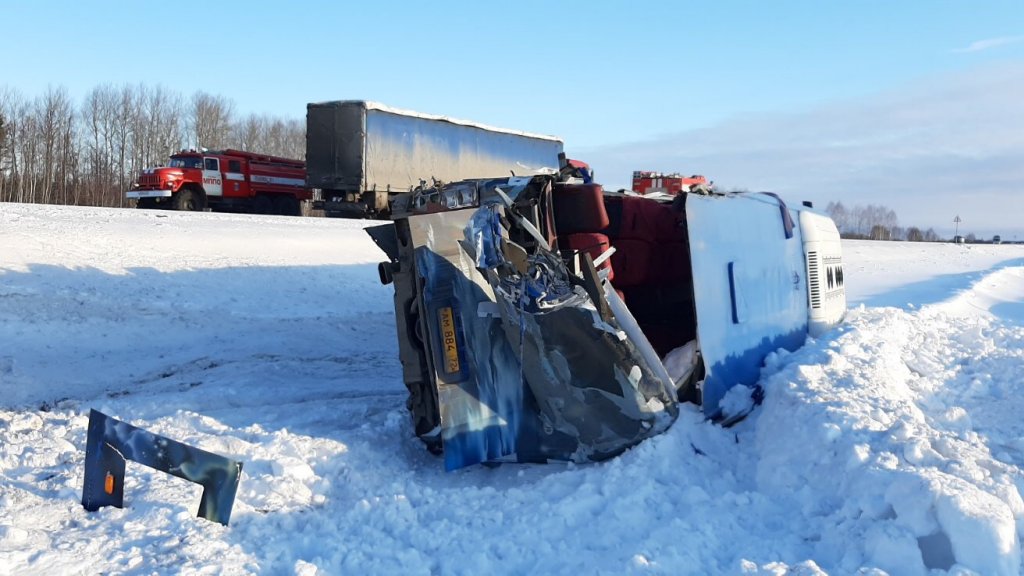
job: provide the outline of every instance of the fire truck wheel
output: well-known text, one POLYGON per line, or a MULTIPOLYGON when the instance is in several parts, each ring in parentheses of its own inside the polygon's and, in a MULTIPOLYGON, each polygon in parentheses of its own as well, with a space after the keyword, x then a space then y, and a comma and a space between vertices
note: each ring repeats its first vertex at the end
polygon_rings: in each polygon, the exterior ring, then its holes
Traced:
POLYGON ((253 212, 257 214, 273 214, 273 207, 271 199, 264 195, 259 195, 253 201, 253 212))
POLYGON ((288 216, 298 216, 301 214, 298 200, 291 196, 280 196, 274 199, 274 212, 279 215, 288 216))
POLYGON ((194 192, 190 190, 181 190, 174 196, 173 206, 175 210, 184 211, 194 211, 198 210, 199 203, 196 199, 194 192))

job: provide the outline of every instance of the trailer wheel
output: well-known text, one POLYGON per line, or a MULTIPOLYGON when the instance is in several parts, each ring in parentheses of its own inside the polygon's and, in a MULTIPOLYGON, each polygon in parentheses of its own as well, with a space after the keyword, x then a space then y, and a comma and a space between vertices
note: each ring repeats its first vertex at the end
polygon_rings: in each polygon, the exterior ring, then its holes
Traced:
POLYGON ((270 198, 265 195, 258 195, 253 201, 253 212, 257 214, 273 214, 273 204, 270 198))
POLYGON ((173 209, 180 211, 195 211, 200 209, 199 204, 192 190, 183 189, 176 194, 173 200, 173 209))

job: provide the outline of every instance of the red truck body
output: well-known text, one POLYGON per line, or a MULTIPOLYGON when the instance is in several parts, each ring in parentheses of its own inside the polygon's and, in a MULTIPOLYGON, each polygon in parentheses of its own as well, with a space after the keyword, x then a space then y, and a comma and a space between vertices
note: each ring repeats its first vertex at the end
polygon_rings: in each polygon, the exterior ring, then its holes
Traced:
POLYGON ((709 186, 707 179, 700 175, 686 176, 676 173, 668 174, 646 171, 634 171, 632 181, 632 191, 642 195, 657 193, 662 193, 670 195, 677 195, 683 192, 689 192, 696 186, 709 186))
POLYGON ((306 171, 303 161, 229 149, 221 151, 208 151, 184 150, 171 156, 168 165, 142 170, 134 186, 127 194, 127 198, 137 200, 140 208, 171 208, 179 210, 202 210, 206 208, 229 211, 287 215, 300 215, 302 202, 312 199, 312 191, 305 187, 306 171))

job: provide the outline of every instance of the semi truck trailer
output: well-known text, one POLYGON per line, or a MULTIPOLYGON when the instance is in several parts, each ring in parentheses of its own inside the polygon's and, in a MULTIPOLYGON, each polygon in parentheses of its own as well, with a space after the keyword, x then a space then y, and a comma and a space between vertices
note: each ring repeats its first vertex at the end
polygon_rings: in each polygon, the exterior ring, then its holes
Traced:
POLYGON ((563 151, 563 141, 555 137, 487 126, 474 122, 398 109, 365 100, 345 100, 307 104, 306 187, 319 191, 320 197, 312 207, 323 210, 328 217, 385 218, 390 216, 390 202, 397 194, 410 192, 420 186, 502 174, 517 175, 533 174, 543 169, 558 170, 558 155, 563 151))

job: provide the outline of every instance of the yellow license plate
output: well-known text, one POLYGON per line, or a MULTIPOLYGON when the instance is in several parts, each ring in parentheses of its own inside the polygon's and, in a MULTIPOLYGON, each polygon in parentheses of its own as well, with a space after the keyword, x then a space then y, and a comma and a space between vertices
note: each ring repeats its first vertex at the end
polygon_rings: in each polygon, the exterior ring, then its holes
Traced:
POLYGON ((440 315, 441 337, 442 344, 444 351, 444 356, 445 372, 449 374, 460 372, 460 364, 458 356, 458 345, 452 307, 444 307, 439 310, 440 315))

